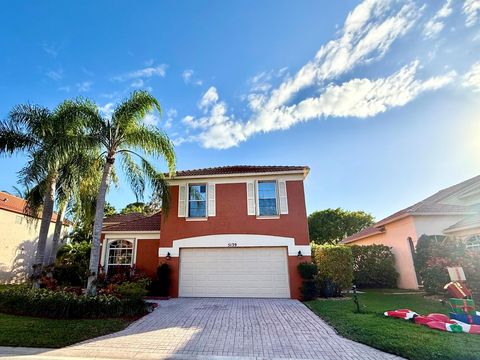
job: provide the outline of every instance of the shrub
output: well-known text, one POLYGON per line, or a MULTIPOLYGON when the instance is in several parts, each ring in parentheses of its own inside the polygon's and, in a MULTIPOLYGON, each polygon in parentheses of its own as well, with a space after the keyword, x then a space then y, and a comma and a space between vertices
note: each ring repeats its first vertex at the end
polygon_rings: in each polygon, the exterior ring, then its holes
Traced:
POLYGON ((361 246, 355 245, 351 247, 353 258, 353 269, 354 283, 360 288, 395 288, 397 285, 398 273, 395 268, 395 259, 390 247, 382 245, 375 245, 361 246))
POLYGON ((90 252, 91 247, 89 242, 84 241, 82 242, 78 242, 65 244, 58 250, 55 265, 53 271, 53 275, 59 285, 74 286, 82 286, 86 284, 89 264, 90 252))
POLYGON ((346 289, 351 287, 353 278, 353 258, 351 249, 349 247, 342 245, 324 245, 322 246, 314 247, 314 256, 315 262, 318 268, 317 282, 321 295, 326 296, 341 296, 341 290, 346 289))
POLYGON ((64 291, 53 291, 46 289, 34 289, 24 286, 17 286, 0 290, 0 312, 18 315, 44 317, 65 319, 78 318, 98 318, 139 316, 147 313, 150 305, 140 299, 135 298, 121 299, 112 295, 86 296, 64 291))
POLYGON ((151 281, 148 279, 142 279, 135 282, 122 282, 124 283, 114 285, 113 288, 114 292, 122 298, 141 299, 148 294, 147 288, 150 284, 151 281))
POLYGON ((297 268, 299 273, 303 280, 300 290, 303 300, 306 301, 316 298, 317 294, 317 288, 314 279, 317 274, 317 266, 313 263, 303 262, 298 264, 297 268))
POLYGON ((297 268, 302 279, 307 280, 313 280, 318 271, 317 266, 315 263, 302 262, 303 263, 298 264, 297 268))
POLYGON ((166 262, 157 267, 156 278, 152 282, 148 289, 151 295, 156 296, 161 296, 166 297, 169 295, 170 283, 170 274, 171 270, 169 265, 166 262))
POLYGON ((448 273, 445 266, 441 265, 433 265, 428 267, 427 267, 420 272, 420 274, 423 280, 424 289, 427 294, 445 294, 444 287, 450 280, 448 273))

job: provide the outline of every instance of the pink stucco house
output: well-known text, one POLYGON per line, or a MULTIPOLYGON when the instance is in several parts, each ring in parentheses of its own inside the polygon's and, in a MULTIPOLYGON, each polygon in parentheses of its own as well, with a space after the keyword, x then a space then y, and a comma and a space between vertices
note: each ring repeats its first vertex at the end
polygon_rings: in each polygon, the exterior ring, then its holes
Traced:
POLYGON ((418 240, 423 234, 430 235, 445 235, 456 236, 466 240, 469 247, 480 249, 480 175, 442 190, 431 196, 413 205, 399 211, 383 219, 371 226, 343 240, 342 243, 348 245, 361 245, 382 244, 391 247, 395 257, 397 270, 400 276, 398 286, 405 289, 418 289, 418 282, 413 261, 413 253, 418 240))

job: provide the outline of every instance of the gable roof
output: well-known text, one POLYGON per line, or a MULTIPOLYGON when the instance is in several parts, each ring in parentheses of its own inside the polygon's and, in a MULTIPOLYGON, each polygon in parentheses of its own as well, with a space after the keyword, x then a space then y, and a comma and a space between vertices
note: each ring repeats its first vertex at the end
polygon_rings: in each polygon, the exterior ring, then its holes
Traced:
POLYGON ((139 232, 148 231, 155 232, 160 231, 161 221, 161 212, 158 212, 150 216, 144 216, 140 218, 134 220, 121 222, 113 225, 105 226, 102 230, 102 232, 119 232, 117 231, 126 232, 139 232))
POLYGON ((442 201, 456 194, 464 192, 473 186, 480 183, 480 175, 477 176, 439 191, 431 196, 425 199, 399 211, 379 221, 370 227, 342 240, 343 244, 354 242, 374 234, 379 233, 384 231, 384 225, 408 216, 415 215, 453 215, 457 214, 462 215, 476 214, 475 207, 471 206, 455 205, 442 203, 442 201), (383 229, 375 233, 374 229, 383 229), (367 234, 363 232, 367 230, 367 234))
POLYGON ((373 235, 378 234, 385 232, 385 228, 383 226, 377 227, 376 225, 372 225, 346 238, 341 241, 344 245, 345 244, 359 240, 373 235))
POLYGON ((197 169, 177 171, 174 178, 183 177, 217 176, 220 175, 235 175, 252 174, 275 173, 289 172, 294 173, 303 173, 305 176, 310 170, 308 166, 264 166, 242 165, 236 165, 232 166, 213 167, 197 169))
MULTIPOLYGON (((31 217, 30 215, 25 212, 26 200, 6 192, 0 191, 0 209, 20 214, 31 217)), ((56 222, 57 218, 57 214, 53 213, 52 217, 51 222, 56 222)), ((64 220, 64 224, 68 224, 71 223, 67 220, 64 220)), ((36 218, 40 219, 42 217, 38 216, 36 218)))

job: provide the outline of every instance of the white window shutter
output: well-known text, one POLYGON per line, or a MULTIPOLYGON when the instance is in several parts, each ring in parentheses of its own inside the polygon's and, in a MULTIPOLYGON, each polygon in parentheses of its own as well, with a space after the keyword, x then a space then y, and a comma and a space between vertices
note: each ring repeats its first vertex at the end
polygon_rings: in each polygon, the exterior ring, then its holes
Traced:
POLYGON ((279 192, 279 196, 280 214, 288 214, 288 203, 287 194, 286 181, 282 180, 279 180, 278 183, 279 192))
POLYGON ((246 183, 247 187, 247 214, 250 215, 255 215, 255 189, 254 182, 250 181, 246 183))
POLYGON ((186 217, 187 203, 187 186, 185 185, 179 185, 179 189, 178 208, 178 217, 186 217))
POLYGON ((208 212, 208 216, 215 216, 216 214, 216 203, 215 188, 215 184, 208 184, 208 189, 207 193, 208 199, 208 206, 207 204, 208 212))

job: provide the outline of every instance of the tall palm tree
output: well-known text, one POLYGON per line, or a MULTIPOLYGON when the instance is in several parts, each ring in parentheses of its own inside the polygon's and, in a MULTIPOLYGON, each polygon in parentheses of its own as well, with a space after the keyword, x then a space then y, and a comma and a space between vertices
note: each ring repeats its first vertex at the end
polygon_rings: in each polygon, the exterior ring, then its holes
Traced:
POLYGON ((165 133, 152 126, 148 126, 143 123, 143 117, 153 110, 161 111, 158 101, 146 91, 135 91, 130 96, 116 107, 110 118, 101 117, 98 110, 89 114, 93 138, 103 145, 104 165, 101 180, 97 196, 95 217, 93 231, 92 247, 89 268, 90 274, 88 280, 87 292, 92 295, 96 294, 96 283, 100 254, 100 239, 103 223, 105 199, 113 168, 118 156, 120 158, 121 166, 137 198, 142 199, 146 184, 150 186, 155 194, 162 198, 163 211, 168 211, 169 199, 169 193, 167 183, 163 173, 156 170, 147 157, 164 159, 168 165, 169 174, 173 174, 175 170, 175 154, 173 145, 165 133))
MULTIPOLYGON (((37 184, 36 203, 42 207, 41 221, 35 259, 34 269, 37 273, 45 261, 45 250, 51 219, 53 214, 59 169, 71 155, 78 151, 88 148, 93 144, 84 136, 85 122, 82 116, 93 104, 81 99, 64 101, 52 111, 47 108, 36 105, 24 104, 15 106, 9 114, 7 120, 0 122, 0 153, 11 154, 18 152, 24 152, 29 154, 30 162, 24 170, 23 182, 37 184), (41 199, 37 198, 40 193, 41 199)), ((34 208, 29 210, 33 215, 37 216, 34 208)))

